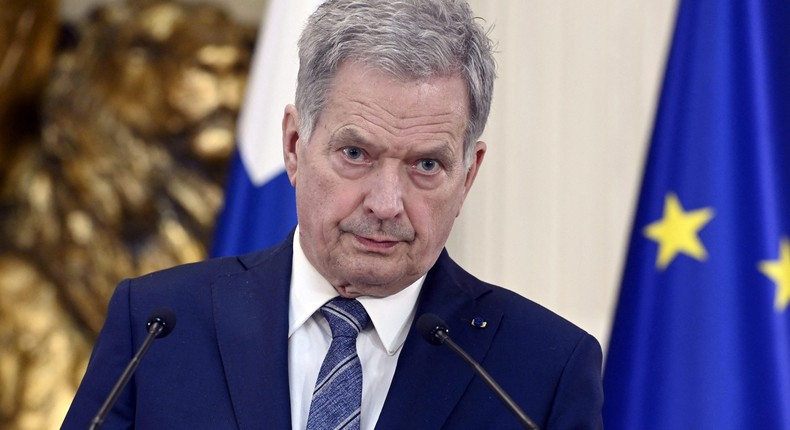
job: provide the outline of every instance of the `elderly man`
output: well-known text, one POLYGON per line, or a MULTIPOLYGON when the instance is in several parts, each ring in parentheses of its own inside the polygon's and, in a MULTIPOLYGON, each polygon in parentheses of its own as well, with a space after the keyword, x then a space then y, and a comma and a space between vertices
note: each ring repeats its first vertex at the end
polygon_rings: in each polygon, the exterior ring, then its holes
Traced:
POLYGON ((491 43, 463 0, 329 0, 312 15, 299 41, 300 65, 296 103, 286 107, 283 122, 283 153, 288 174, 296 192, 299 224, 292 236, 275 248, 235 258, 224 258, 176 268, 120 283, 111 301, 109 314, 83 381, 63 428, 85 428, 146 333, 146 319, 152 308, 169 307, 178 315, 178 329, 154 345, 106 420, 107 428, 392 429, 519 429, 520 423, 461 359, 421 338, 415 325, 418 316, 431 312, 445 319, 456 342, 483 364, 528 416, 544 429, 599 428, 602 399, 600 346, 589 334, 525 298, 472 277, 452 261, 443 247, 483 161, 487 146, 479 140, 489 112, 494 75, 491 43))

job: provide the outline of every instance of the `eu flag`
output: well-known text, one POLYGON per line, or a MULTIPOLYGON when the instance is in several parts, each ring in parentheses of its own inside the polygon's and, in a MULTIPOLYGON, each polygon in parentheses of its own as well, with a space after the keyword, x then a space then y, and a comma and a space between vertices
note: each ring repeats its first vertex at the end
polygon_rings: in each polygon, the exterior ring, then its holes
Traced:
POLYGON ((604 421, 606 429, 790 429, 790 178, 790 2, 766 0, 681 0, 646 166, 604 372, 604 421))
POLYGON ((298 69, 297 41, 306 20, 322 1, 316 0, 271 0, 262 23, 238 128, 238 147, 226 186, 225 204, 215 229, 212 256, 234 255, 269 247, 282 241, 296 224, 295 193, 285 172, 282 153, 281 122, 286 104, 293 103, 298 69))

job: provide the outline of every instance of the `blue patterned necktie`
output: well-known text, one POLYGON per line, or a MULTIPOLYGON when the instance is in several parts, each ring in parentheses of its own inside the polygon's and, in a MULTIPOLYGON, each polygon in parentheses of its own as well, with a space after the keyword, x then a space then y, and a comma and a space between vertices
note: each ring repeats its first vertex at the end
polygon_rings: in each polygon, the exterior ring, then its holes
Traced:
POLYGON ((333 338, 318 375, 309 412, 307 430, 337 430, 341 429, 356 430, 360 429, 360 416, 362 385, 362 370, 356 347, 357 334, 369 323, 369 318, 364 308, 357 300, 338 297, 325 304, 320 310, 330 325, 333 338))

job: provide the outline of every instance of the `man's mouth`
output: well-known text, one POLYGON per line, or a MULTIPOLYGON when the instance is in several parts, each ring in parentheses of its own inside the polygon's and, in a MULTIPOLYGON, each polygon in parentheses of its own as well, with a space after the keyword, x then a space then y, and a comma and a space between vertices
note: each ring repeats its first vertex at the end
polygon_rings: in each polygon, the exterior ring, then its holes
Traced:
POLYGON ((360 244, 364 245, 366 248, 370 248, 383 250, 390 249, 396 246, 400 241, 387 238, 369 237, 361 236, 355 234, 354 236, 360 244))

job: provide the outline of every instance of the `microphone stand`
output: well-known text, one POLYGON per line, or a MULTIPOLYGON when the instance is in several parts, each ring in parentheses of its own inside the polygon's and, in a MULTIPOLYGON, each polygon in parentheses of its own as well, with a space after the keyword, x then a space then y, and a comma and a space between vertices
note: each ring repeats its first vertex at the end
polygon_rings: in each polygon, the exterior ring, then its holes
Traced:
POLYGON ((490 388, 493 392, 497 394, 507 407, 519 420, 525 428, 533 430, 539 430, 539 428, 523 411, 515 402, 490 375, 487 371, 452 340, 448 333, 443 330, 436 330, 433 334, 440 342, 446 345, 464 360, 468 364, 472 367, 475 371, 490 388))
POLYGON ((96 415, 91 422, 89 430, 96 430, 100 428, 112 407, 115 403, 134 372, 140 363, 141 359, 150 347, 153 341, 162 333, 165 328, 165 323, 160 320, 155 320, 148 325, 148 334, 140 348, 129 363, 96 415))

